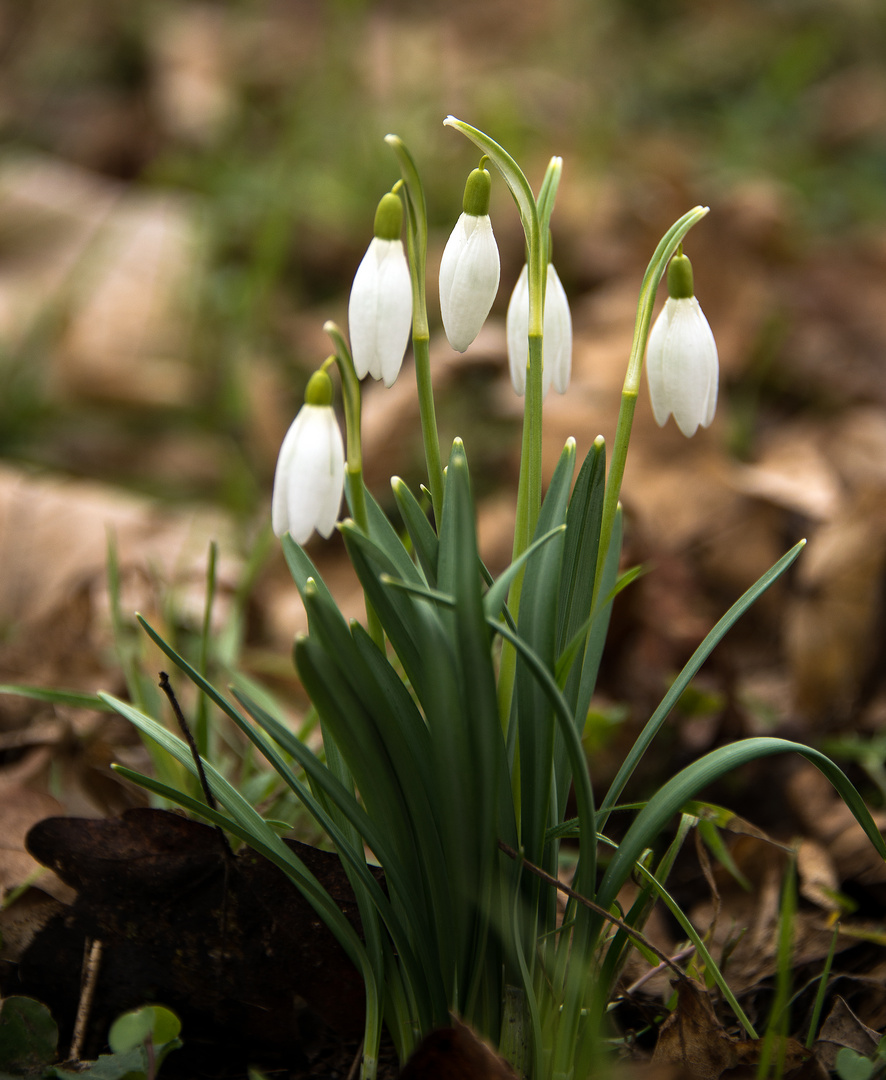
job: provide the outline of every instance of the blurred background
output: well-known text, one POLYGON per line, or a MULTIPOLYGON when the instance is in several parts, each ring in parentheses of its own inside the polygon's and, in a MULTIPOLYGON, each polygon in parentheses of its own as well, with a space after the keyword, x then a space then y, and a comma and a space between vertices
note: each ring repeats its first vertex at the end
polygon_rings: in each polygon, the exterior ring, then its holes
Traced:
MULTIPOLYGON (((440 332, 435 269, 477 154, 441 121, 449 112, 487 131, 516 157, 536 189, 552 153, 566 159, 553 225, 555 261, 574 308, 575 352, 571 391, 546 403, 546 469, 572 434, 582 454, 599 432, 612 439, 641 277, 659 236, 696 202, 712 208, 687 241, 699 296, 721 349, 721 402, 714 426, 689 441, 653 423, 644 384, 625 484, 626 559, 653 569, 619 600, 587 742, 604 758, 624 717, 643 718, 718 616, 799 537, 811 540, 792 577, 767 596, 707 666, 673 736, 676 754, 696 754, 724 737, 784 729, 811 739, 877 731, 886 714, 882 683, 886 473, 886 9, 880 0, 593 0, 363 0, 30 0, 4 0, 0 19, 0 681, 118 691, 134 654, 157 666, 129 620, 138 607, 186 638, 203 618, 208 540, 218 542, 217 663, 263 680, 300 707, 288 648, 304 617, 267 523, 275 455, 310 374, 329 352, 323 321, 345 322, 350 281, 371 235, 374 206, 399 175, 383 135, 399 133, 420 166, 430 209, 429 300, 442 442, 463 436, 478 486, 481 537, 489 563, 500 568, 510 554, 521 410, 508 381, 503 316, 524 255, 518 218, 503 183, 494 183, 492 217, 502 254, 502 289, 485 330, 464 357, 452 353, 440 332), (108 535, 117 559, 108 607, 108 535)), ((366 387, 366 479, 383 503, 393 472, 420 483, 422 458, 410 357, 395 388, 366 387)), ((348 611, 360 614, 360 601, 335 540, 310 549, 348 611)), ((7 734, 43 715, 33 703, 7 697, 0 705, 7 734)))

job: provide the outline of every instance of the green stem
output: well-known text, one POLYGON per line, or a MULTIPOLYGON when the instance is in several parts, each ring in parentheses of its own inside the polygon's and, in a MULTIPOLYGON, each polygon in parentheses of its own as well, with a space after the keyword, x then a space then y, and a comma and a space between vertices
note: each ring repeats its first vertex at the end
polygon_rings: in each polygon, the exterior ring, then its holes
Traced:
POLYGON ((430 365, 429 337, 426 329, 420 337, 414 330, 413 339, 413 346, 421 424, 429 484, 437 529, 441 518, 444 491, 442 459, 440 449, 430 365))
POLYGON ((413 301, 413 347, 422 431, 429 485, 435 517, 438 527, 441 517, 444 489, 442 465, 430 367, 429 336, 426 296, 427 220, 426 204, 422 185, 414 160, 402 140, 397 135, 389 134, 384 139, 398 158, 403 183, 394 187, 404 201, 407 219, 407 242, 413 301))
MULTIPOLYGON (((337 364, 340 375, 345 416, 347 457, 346 468, 352 515, 357 526, 368 536, 369 522, 365 496, 365 487, 363 478, 361 421, 362 401, 360 384, 348 346, 339 327, 331 320, 324 323, 324 330, 332 340, 335 347, 335 355, 324 363, 324 368, 333 361, 337 364)), ((368 598, 364 596, 368 631, 380 649, 384 650, 384 634, 377 615, 368 598)))

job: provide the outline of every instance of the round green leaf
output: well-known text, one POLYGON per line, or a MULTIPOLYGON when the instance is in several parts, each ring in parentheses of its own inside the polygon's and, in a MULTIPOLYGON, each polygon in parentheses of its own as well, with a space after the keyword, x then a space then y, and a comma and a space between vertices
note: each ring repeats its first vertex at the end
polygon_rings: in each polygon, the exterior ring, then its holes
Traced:
POLYGON ((26 1073, 39 1072, 55 1058, 58 1036, 57 1026, 46 1006, 32 998, 12 996, 0 1002, 0 1073, 26 1073))
POLYGON ((109 1037, 109 1045, 112 1051, 116 1054, 126 1053, 137 1046, 142 1045, 151 1037, 154 1029, 154 1016, 152 1007, 144 1007, 124 1014, 117 1018, 110 1028, 109 1037))
POLYGON ((109 1046, 115 1054, 122 1054, 146 1042, 150 1038, 155 1047, 163 1046, 177 1038, 181 1029, 180 1021, 174 1013, 162 1006, 145 1006, 120 1016, 111 1027, 109 1034, 109 1046))
POLYGON ((843 1047, 838 1051, 835 1061, 835 1069, 841 1080, 869 1080, 876 1068, 875 1063, 864 1057, 847 1047, 843 1047))

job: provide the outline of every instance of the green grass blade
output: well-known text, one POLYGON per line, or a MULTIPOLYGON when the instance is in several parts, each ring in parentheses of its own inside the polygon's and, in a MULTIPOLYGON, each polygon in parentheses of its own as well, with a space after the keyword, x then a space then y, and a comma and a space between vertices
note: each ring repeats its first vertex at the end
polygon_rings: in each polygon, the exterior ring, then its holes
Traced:
POLYGON ((714 750, 678 773, 657 792, 640 812, 619 845, 602 881, 596 900, 604 908, 613 903, 620 889, 632 872, 635 863, 644 849, 653 845, 664 826, 689 801, 695 799, 704 787, 735 768, 763 757, 789 752, 799 753, 817 767, 830 781, 864 830, 879 854, 886 860, 886 843, 858 792, 839 767, 822 753, 802 744, 769 737, 756 737, 714 750))
POLYGON ((487 617, 497 618, 503 610, 511 584, 532 556, 544 546, 549 543, 565 531, 565 524, 561 524, 538 536, 519 557, 515 560, 493 581, 484 597, 484 606, 487 617))
POLYGON ((681 695, 713 649, 737 620, 785 571, 794 561, 806 542, 801 540, 735 602, 704 639, 672 685, 629 752, 601 804, 599 824, 602 829, 611 808, 615 805, 634 770, 645 752, 681 695))
POLYGON ((411 563, 411 571, 405 575, 375 543, 349 522, 343 522, 340 528, 351 562, 363 588, 419 699, 427 709, 433 706, 435 694, 439 695, 439 677, 448 660, 451 649, 435 608, 400 591, 393 590, 381 580, 383 575, 424 586, 420 573, 411 563), (437 657, 439 662, 431 668, 426 661, 426 657, 437 657))
POLYGON ((402 519, 406 528, 428 585, 432 588, 436 587, 438 548, 438 538, 422 506, 401 478, 393 477, 391 481, 392 491, 402 519))
MULTIPOLYGON (((521 843, 527 859, 550 872, 555 872, 556 843, 545 850, 545 831, 550 822, 556 726, 545 691, 519 656, 516 671, 516 693, 520 771, 521 843)), ((532 572, 526 575, 521 592, 518 627, 520 637, 553 674, 556 658, 558 605, 565 533, 561 531, 554 540, 543 547, 532 562, 532 572)), ((570 439, 562 452, 540 511, 536 531, 537 538, 565 524, 576 457, 574 440, 570 439)), ((546 930, 552 928, 555 898, 534 879, 526 883, 531 894, 547 911, 548 917, 541 917, 546 930)), ((555 806, 559 804, 558 793, 554 791, 555 806)))
POLYGON ((19 696, 52 704, 57 704, 109 712, 114 711, 111 706, 97 694, 82 692, 51 689, 26 685, 2 684, 0 688, 0 694, 19 696))

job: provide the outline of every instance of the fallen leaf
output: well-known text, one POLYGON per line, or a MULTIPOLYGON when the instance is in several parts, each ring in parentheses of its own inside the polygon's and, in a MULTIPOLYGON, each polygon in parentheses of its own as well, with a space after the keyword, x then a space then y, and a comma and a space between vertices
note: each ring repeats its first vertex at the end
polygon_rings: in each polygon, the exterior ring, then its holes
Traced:
MULTIPOLYGON (((102 958, 84 1051, 90 1057, 100 1049, 111 1021, 123 1011, 151 1001, 161 1002, 178 1014, 188 1034, 187 1046, 211 1045, 220 1059, 270 1063, 300 1052, 324 1023, 349 1038, 362 1032, 364 1008, 363 981, 325 925, 283 872, 251 849, 230 857, 215 829, 169 812, 138 808, 110 821, 51 817, 35 826, 27 837, 29 850, 77 891, 77 898, 64 914, 51 920, 20 959, 17 991, 49 1004, 67 1040, 79 999, 81 962, 87 940, 102 940, 102 958)), ((294 841, 286 841, 333 896, 353 925, 360 927, 352 891, 337 856, 294 841)))
POLYGON ((404 1066, 400 1074, 401 1080, 516 1080, 517 1075, 506 1061, 477 1036, 469 1027, 456 1019, 452 1027, 438 1030, 426 1036, 404 1066))
MULTIPOLYGON (((684 1070, 683 1075, 694 1080, 717 1080, 725 1071, 742 1067, 755 1066, 759 1061, 763 1040, 740 1039, 728 1034, 718 1020, 706 991, 690 979, 680 979, 676 985, 678 1000, 675 1010, 662 1025, 652 1060, 653 1065, 677 1064, 684 1070)), ((795 1040, 787 1038, 784 1050, 784 1076, 800 1066, 812 1055, 795 1040)))
POLYGON ((848 1048, 865 1057, 872 1056, 880 1043, 881 1035, 864 1024, 841 996, 837 994, 830 1012, 821 1029, 815 1044, 816 1053, 826 1067, 833 1069, 838 1052, 842 1048, 848 1048))

